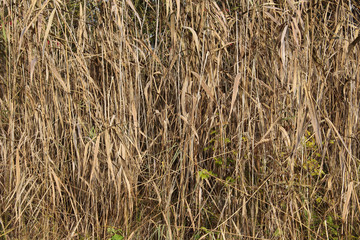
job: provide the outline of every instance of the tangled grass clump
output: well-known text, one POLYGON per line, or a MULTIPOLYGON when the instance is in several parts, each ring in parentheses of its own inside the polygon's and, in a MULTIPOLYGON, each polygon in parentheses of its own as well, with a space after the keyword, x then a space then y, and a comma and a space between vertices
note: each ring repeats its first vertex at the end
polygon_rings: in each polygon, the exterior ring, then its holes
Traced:
POLYGON ((0 239, 336 239, 359 239, 359 171, 360 167, 359 124, 360 87, 359 72, 359 5, 353 1, 272 1, 216 0, 179 1, 149 0, 69 1, 1 1, 0 7, 0 239))

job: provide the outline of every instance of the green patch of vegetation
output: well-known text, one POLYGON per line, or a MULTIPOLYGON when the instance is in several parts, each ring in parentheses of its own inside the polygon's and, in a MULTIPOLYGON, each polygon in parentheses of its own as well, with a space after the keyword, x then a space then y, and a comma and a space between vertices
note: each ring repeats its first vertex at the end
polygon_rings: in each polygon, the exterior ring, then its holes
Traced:
POLYGON ((120 229, 116 229, 112 227, 108 227, 107 230, 108 234, 112 235, 110 236, 112 237, 107 240, 123 240, 124 238, 124 237, 121 230, 120 229))

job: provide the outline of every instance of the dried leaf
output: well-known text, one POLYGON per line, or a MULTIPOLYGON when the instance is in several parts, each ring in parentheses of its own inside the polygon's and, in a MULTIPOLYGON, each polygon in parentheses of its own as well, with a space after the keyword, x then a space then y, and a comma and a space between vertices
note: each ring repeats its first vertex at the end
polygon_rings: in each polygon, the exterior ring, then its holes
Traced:
POLYGON ((105 144, 107 160, 107 164, 109 169, 112 181, 115 181, 115 176, 113 166, 113 164, 111 160, 111 152, 113 144, 111 143, 109 134, 109 130, 107 128, 105 131, 105 144))
POLYGON ((347 191, 345 195, 345 202, 343 207, 342 216, 342 222, 345 223, 346 221, 347 216, 349 211, 349 205, 352 193, 353 191, 354 183, 353 181, 349 183, 347 191))
POLYGON ((43 45, 42 49, 43 53, 44 53, 47 40, 52 24, 53 20, 56 10, 56 8, 54 8, 49 18, 48 22, 44 36, 43 44, 41 45, 43 45))
POLYGON ((197 78, 200 82, 201 87, 204 89, 208 97, 213 101, 214 101, 214 95, 209 86, 203 81, 203 77, 202 77, 197 73, 193 71, 192 70, 192 74, 197 77, 197 78))
POLYGON ((195 42, 195 44, 198 54, 200 54, 200 45, 199 41, 198 36, 193 28, 184 26, 184 28, 190 30, 193 36, 193 38, 195 42))
POLYGON ((234 82, 233 91, 232 97, 230 110, 229 115, 229 120, 231 115, 234 105, 234 104, 236 100, 239 88, 240 78, 241 80, 241 75, 242 74, 238 73, 235 78, 234 82))
POLYGON ((322 149, 322 139, 321 135, 320 126, 312 99, 311 100, 310 94, 305 85, 306 101, 307 105, 309 109, 309 112, 311 121, 314 131, 315 135, 315 139, 318 146, 322 149))
POLYGON ((90 177, 90 184, 94 177, 97 177, 99 168, 98 156, 100 144, 100 134, 97 138, 95 145, 93 156, 94 156, 93 159, 92 167, 90 177))
POLYGON ((133 4, 131 0, 126 0, 126 2, 130 7, 133 11, 138 20, 140 25, 142 25, 142 22, 140 17, 136 10, 136 9, 133 4))
POLYGON ((286 65, 286 52, 285 37, 287 32, 288 26, 289 25, 286 25, 283 30, 282 32, 281 39, 281 45, 280 50, 281 54, 281 58, 284 69, 285 69, 286 65))
POLYGON ((48 60, 48 65, 51 71, 51 72, 54 76, 59 82, 65 92, 70 93, 70 88, 67 83, 65 83, 57 69, 54 65, 52 61, 53 61, 49 55, 45 52, 45 54, 48 60))

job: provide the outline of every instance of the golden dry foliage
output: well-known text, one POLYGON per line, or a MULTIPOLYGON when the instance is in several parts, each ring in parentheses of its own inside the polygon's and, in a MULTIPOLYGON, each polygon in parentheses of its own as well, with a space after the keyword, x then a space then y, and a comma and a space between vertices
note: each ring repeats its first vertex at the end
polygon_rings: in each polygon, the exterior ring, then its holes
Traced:
POLYGON ((360 101, 359 44, 360 7, 357 1, 235 0, 141 0, 30 1, 0 1, 0 239, 261 239, 359 239, 360 176, 359 112, 360 101))

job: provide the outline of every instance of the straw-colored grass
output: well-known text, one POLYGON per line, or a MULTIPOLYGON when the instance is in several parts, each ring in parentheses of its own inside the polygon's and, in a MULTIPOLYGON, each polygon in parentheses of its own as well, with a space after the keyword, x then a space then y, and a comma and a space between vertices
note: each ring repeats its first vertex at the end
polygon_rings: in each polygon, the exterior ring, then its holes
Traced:
POLYGON ((358 239, 360 222, 360 196, 359 175, 360 171, 359 112, 360 101, 359 44, 360 5, 356 1, 234 0, 185 0, 35 1, 0 1, 0 239, 203 239, 358 239))

